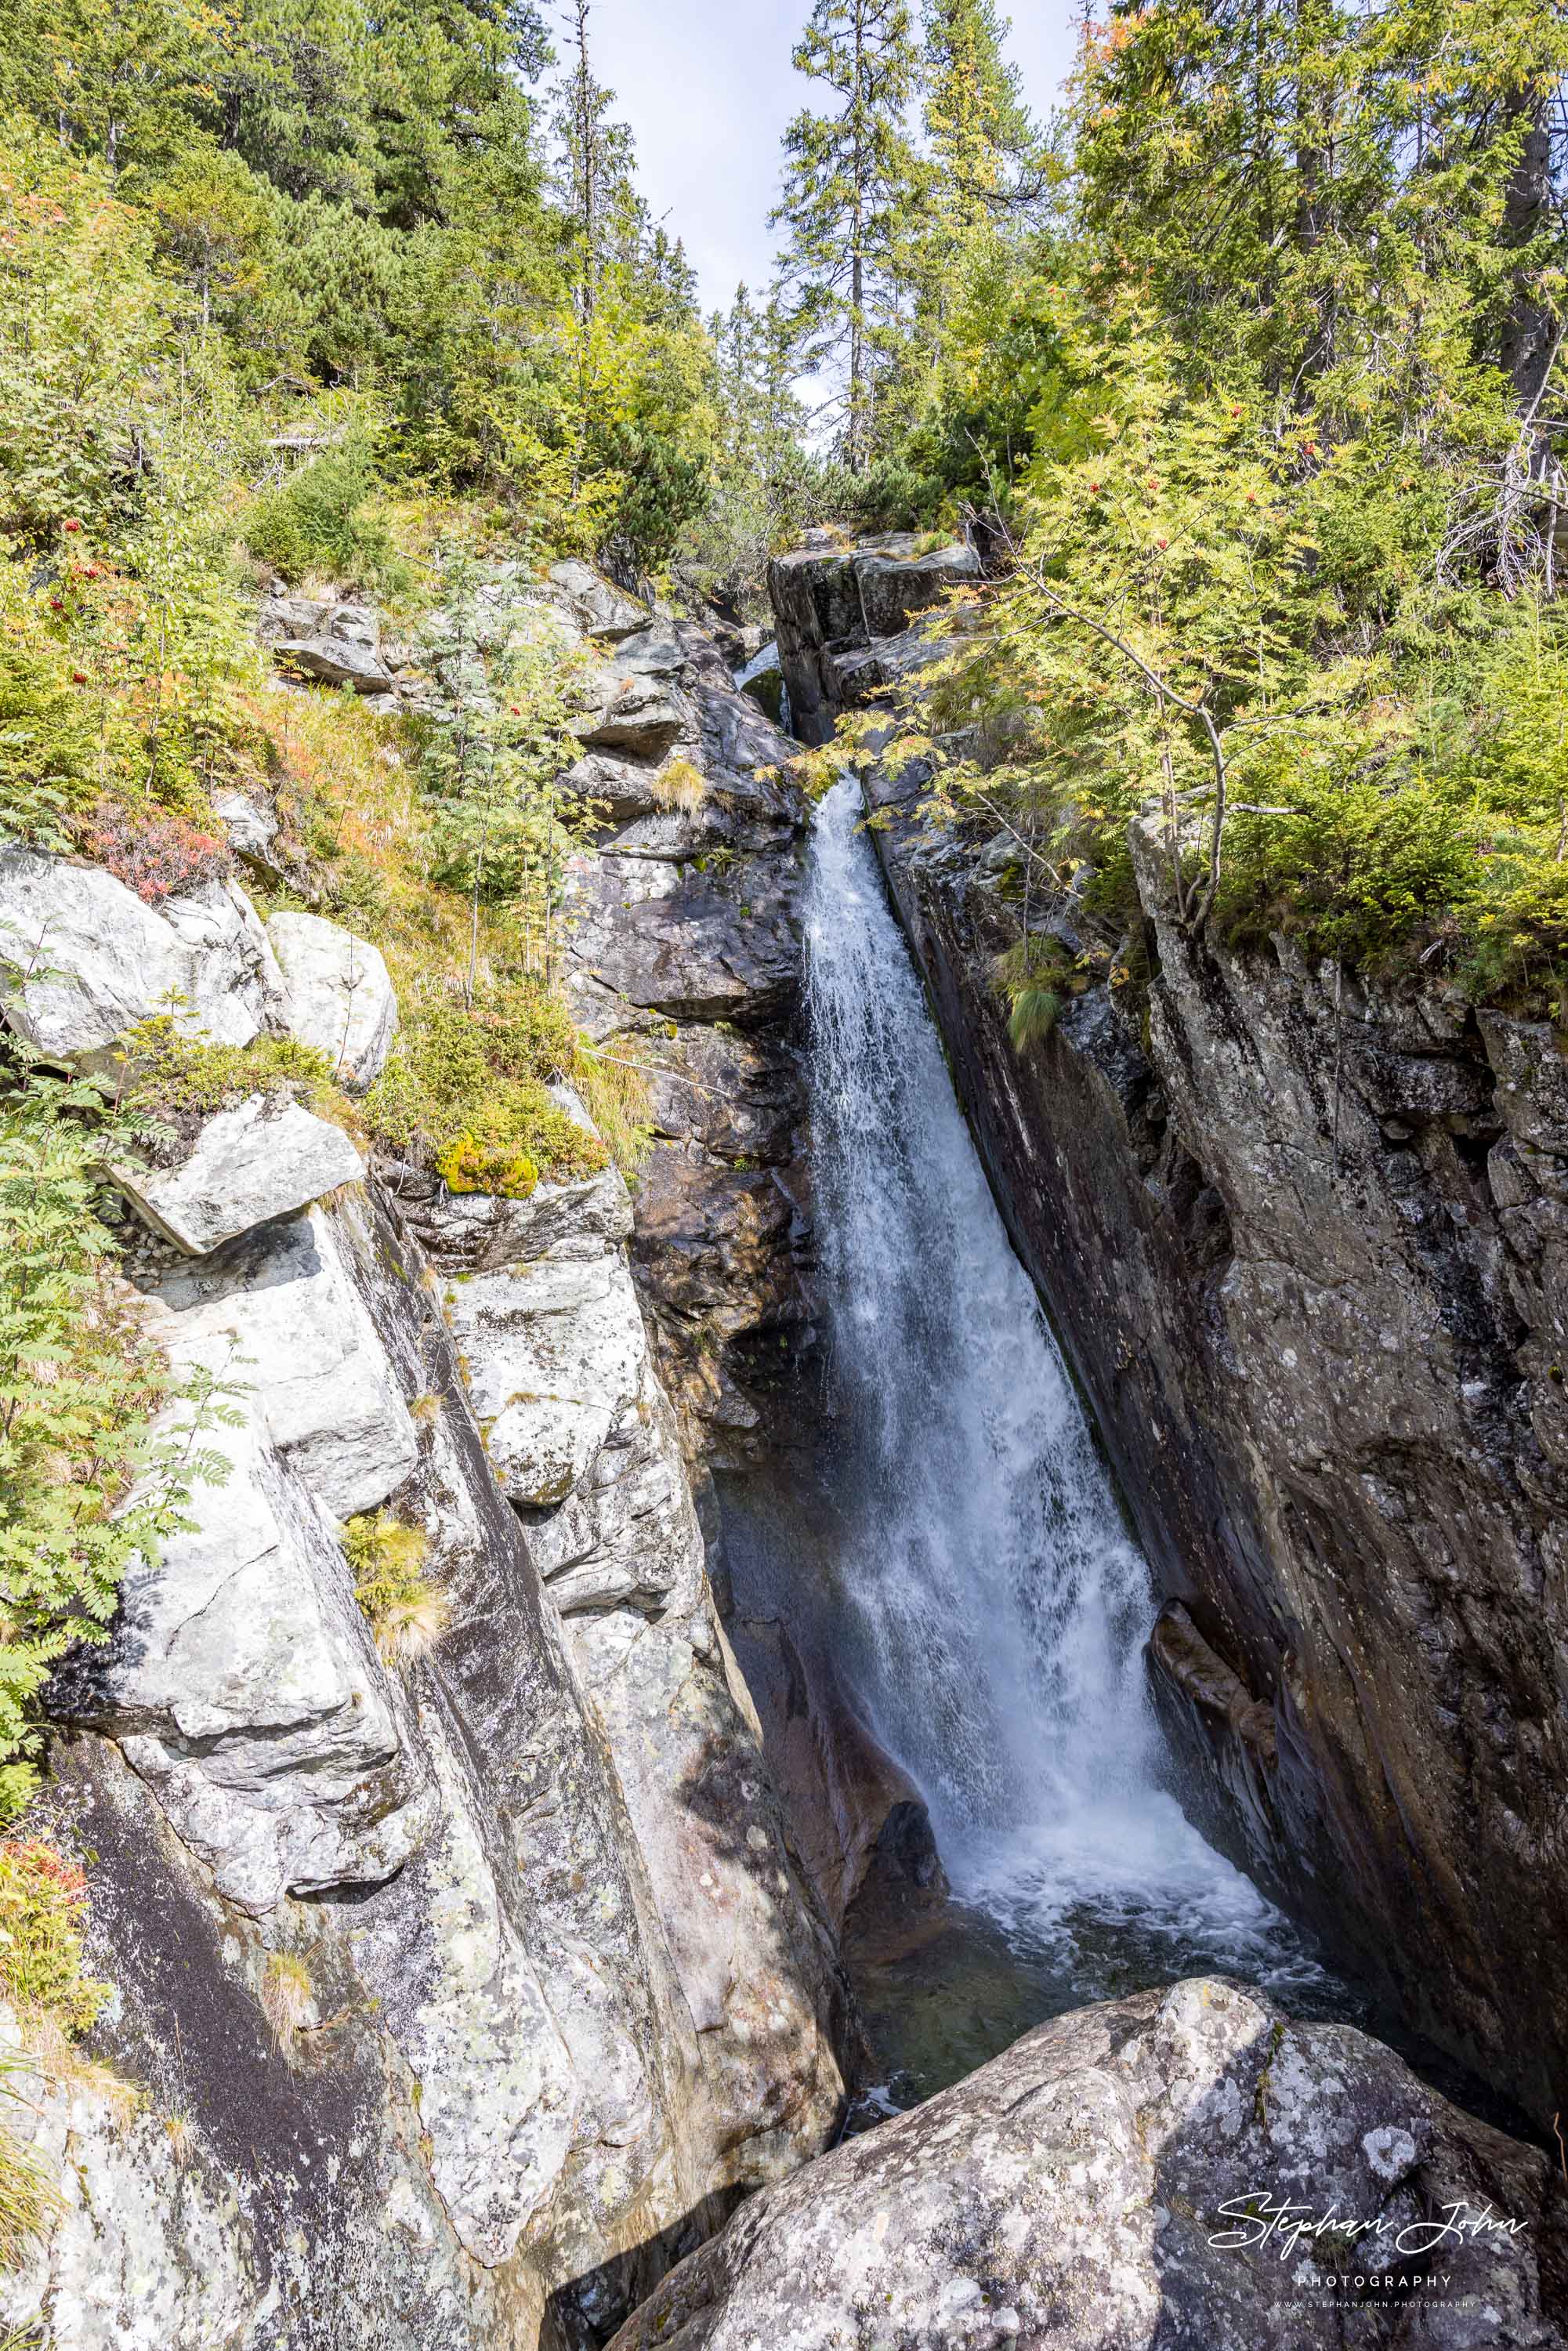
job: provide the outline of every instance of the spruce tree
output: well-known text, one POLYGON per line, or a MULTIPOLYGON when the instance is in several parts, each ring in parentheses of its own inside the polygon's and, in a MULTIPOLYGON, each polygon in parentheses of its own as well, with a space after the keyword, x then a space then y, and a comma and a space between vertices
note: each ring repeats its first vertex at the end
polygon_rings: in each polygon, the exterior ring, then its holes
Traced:
POLYGON ((1006 57, 1004 45, 1009 26, 990 0, 925 0, 925 126, 935 166, 934 206, 951 234, 961 235, 990 220, 1006 198, 1009 178, 1037 143, 1037 135, 1019 92, 1018 72, 1006 57))
POLYGON ((779 281, 799 332, 803 364, 840 371, 841 454, 852 470, 864 470, 875 439, 877 380, 897 339, 907 273, 902 256, 906 220, 921 171, 904 128, 917 80, 918 52, 907 0, 815 0, 807 27, 792 54, 797 71, 826 85, 839 101, 833 111, 801 110, 786 131, 786 185, 771 221, 789 231, 779 281))

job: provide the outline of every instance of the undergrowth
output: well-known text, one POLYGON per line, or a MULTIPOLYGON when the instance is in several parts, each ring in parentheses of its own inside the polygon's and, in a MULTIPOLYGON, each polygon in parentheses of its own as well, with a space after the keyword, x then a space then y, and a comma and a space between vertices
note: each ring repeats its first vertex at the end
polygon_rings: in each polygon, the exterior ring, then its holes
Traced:
POLYGON ((286 1097, 299 1101, 319 1114, 350 1126, 354 1118, 347 1098, 334 1082, 331 1064, 325 1054, 291 1038, 262 1037, 245 1046, 217 1045, 182 1034, 171 1015, 156 1015, 130 1030, 122 1050, 124 1105, 134 1116, 177 1136, 197 1122, 257 1093, 274 1102, 286 1097))
POLYGON ((546 1081, 570 1074, 580 1056, 576 1033, 559 1001, 538 983, 522 982, 486 988, 467 1008, 456 995, 417 1004, 409 1014, 389 1065, 364 1098, 365 1128, 382 1146, 428 1165, 454 1191, 527 1197, 540 1180, 567 1181, 598 1173, 610 1163, 607 1147, 557 1103, 546 1091, 546 1081))
POLYGON ((84 2032, 94 2022, 109 1995, 109 1986, 91 1979, 85 1970, 82 1942, 86 1901, 85 1870, 40 1838, 0 1840, 0 1996, 21 2016, 47 2015, 70 2037, 84 2032))

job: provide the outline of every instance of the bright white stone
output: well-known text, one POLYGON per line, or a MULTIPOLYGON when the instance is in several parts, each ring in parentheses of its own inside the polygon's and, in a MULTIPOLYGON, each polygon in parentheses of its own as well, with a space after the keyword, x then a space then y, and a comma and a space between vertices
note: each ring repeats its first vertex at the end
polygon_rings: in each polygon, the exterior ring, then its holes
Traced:
POLYGON ((342 1185, 361 1180, 365 1171, 358 1152, 343 1131, 291 1101, 275 1102, 257 1093, 204 1121, 191 1154, 172 1169, 117 1164, 110 1171, 116 1183, 154 1228, 191 1255, 204 1255, 266 1221, 291 1213, 342 1185))
POLYGON ((171 1010, 182 1033, 241 1046, 278 1022, 284 998, 282 976, 252 905, 233 883, 214 881, 154 910, 107 871, 19 848, 0 849, 0 990, 8 1024, 47 1058, 113 1075, 117 1065, 114 1046, 138 1022, 171 1010))
POLYGON ((397 1028, 397 1003, 384 960, 377 948, 337 924, 308 913, 281 912, 268 921, 267 935, 288 988, 287 1026, 293 1037, 324 1054, 338 1082, 355 1092, 363 1091, 382 1072, 397 1028))

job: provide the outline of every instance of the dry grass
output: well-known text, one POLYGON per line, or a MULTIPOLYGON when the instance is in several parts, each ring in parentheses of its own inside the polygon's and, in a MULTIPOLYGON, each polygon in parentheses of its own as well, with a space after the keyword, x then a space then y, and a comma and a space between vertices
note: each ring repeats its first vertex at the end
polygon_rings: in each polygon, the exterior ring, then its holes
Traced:
POLYGON ((391 1665, 411 1664, 434 1648, 449 1628, 453 1611, 451 1596, 430 1582, 423 1582, 418 1590, 402 1593, 387 1604, 375 1626, 376 1644, 383 1661, 391 1665))
POLYGON ((22 2052, 0 2051, 0 2269, 16 2270, 47 2234, 51 2221, 65 2207, 58 2189, 47 2169, 4 2116, 4 2108, 28 2105, 27 2085, 37 2085, 43 2068, 22 2052))
POLYGON ((289 1952, 273 1952, 268 1958, 263 1971, 260 1991, 261 2009, 278 2048, 287 2053, 302 2031, 308 2029, 315 2012, 314 1989, 306 1961, 289 1952))
POLYGON ((379 1655, 388 1666, 408 1666, 433 1650, 446 1633, 452 1618, 452 1599, 423 1570, 428 1541, 423 1531, 385 1514, 350 1520, 344 1531, 343 1550, 356 1578, 355 1595, 372 1629, 379 1655))
POLYGON ((652 778, 651 790, 655 800, 665 809, 690 813, 704 804, 707 791, 707 779, 692 762, 677 757, 652 778))

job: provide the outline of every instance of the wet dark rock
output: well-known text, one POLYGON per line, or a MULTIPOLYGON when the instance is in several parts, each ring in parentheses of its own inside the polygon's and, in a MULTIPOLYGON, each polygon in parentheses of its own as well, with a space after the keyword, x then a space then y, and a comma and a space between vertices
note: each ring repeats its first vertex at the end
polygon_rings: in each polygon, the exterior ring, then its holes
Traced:
POLYGON ((779 1616, 747 1616, 731 1629, 758 1710, 768 1764, 785 1803, 796 1848, 836 1932, 862 1897, 883 1898, 890 1885, 941 1893, 945 1886, 928 1813, 913 1782, 869 1731, 827 1656, 813 1652, 779 1616))

